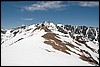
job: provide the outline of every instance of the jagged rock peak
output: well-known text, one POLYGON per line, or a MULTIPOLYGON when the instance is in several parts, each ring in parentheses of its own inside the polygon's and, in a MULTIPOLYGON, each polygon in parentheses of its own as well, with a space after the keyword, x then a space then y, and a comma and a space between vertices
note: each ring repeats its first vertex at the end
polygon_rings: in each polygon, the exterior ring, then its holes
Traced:
POLYGON ((49 26, 56 25, 51 21, 47 20, 42 23, 44 26, 49 26))
POLYGON ((55 25, 52 21, 47 20, 45 21, 40 24, 37 25, 39 25, 47 27, 49 29, 54 30, 58 29, 56 27, 56 23, 55 25))

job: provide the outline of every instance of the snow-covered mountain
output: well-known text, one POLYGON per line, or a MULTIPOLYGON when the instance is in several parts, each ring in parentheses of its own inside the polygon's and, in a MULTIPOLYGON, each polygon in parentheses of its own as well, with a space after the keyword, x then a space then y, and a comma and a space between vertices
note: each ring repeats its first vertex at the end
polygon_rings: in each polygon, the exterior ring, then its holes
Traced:
POLYGON ((14 28, 8 30, 4 29, 1 29, 1 65, 4 66, 40 66, 99 66, 99 28, 97 27, 78 26, 67 25, 61 24, 55 24, 50 21, 45 21, 43 22, 38 24, 34 24, 29 26, 25 26, 25 25, 14 28))

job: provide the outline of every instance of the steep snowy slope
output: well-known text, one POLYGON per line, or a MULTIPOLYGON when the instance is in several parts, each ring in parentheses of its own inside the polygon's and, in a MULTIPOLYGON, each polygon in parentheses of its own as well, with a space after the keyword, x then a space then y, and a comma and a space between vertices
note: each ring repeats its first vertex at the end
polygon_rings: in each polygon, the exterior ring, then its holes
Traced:
POLYGON ((2 38, 1 47, 1 65, 4 66, 20 66, 26 65, 31 66, 42 66, 40 65, 47 66, 67 66, 98 66, 99 64, 99 40, 99 35, 98 31, 99 32, 98 28, 92 28, 87 27, 85 28, 89 28, 84 30, 84 27, 81 28, 77 26, 72 26, 60 24, 55 24, 50 21, 44 21, 43 23, 31 25, 29 26, 20 26, 16 28, 11 29, 6 32, 2 38), (86 33, 84 35, 83 31, 84 32, 86 33), (88 33, 91 32, 91 35, 88 33))

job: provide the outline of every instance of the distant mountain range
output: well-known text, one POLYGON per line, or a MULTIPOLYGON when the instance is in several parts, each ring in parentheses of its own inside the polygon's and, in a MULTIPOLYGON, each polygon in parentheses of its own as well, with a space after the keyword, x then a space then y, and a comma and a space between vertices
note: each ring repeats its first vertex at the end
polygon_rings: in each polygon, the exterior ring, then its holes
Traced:
POLYGON ((78 26, 59 24, 55 24, 51 21, 45 21, 38 24, 35 24, 27 26, 23 25, 24 26, 19 26, 8 30, 2 28, 1 31, 1 65, 4 66, 26 66, 24 65, 33 66, 99 66, 99 28, 97 27, 78 26))

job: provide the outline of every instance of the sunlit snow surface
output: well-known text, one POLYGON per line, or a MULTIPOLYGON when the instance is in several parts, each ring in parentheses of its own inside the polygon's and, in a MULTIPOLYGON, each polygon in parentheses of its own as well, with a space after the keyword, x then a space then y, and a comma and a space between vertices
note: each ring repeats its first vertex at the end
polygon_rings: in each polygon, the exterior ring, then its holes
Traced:
POLYGON ((77 66, 84 65, 82 66, 92 65, 87 63, 89 62, 87 62, 83 61, 77 57, 76 58, 74 54, 72 55, 68 55, 59 51, 55 50, 50 46, 47 45, 43 43, 44 39, 38 35, 34 35, 34 36, 27 38, 21 41, 14 44, 10 47, 2 48, 1 51, 1 65, 4 66, 27 66, 25 65, 30 66, 77 66), (48 49, 53 52, 50 52, 46 51, 45 49, 48 49))
MULTIPOLYGON (((38 29, 33 32, 33 31, 36 27, 35 25, 31 25, 29 26, 24 30, 19 29, 23 32, 22 33, 18 33, 14 38, 13 35, 14 34, 10 34, 10 30, 8 31, 7 31, 6 35, 3 40, 5 41, 1 46, 1 66, 94 66, 94 65, 80 59, 79 56, 74 53, 70 52, 71 54, 71 55, 64 53, 60 51, 56 50, 51 46, 44 43, 45 39, 42 37, 40 37, 47 33, 43 30, 38 29), (10 35, 12 36, 6 40, 6 36, 9 36, 10 35), (22 40, 18 41, 19 39, 23 38, 22 40), (28 31, 27 30, 27 29, 32 29, 28 31)), ((58 34, 59 34, 59 40, 63 41, 62 42, 66 41, 76 46, 78 45, 72 41, 74 41, 70 36, 69 34, 64 34, 58 31, 57 30, 54 24, 51 24, 51 27, 49 27, 53 33, 58 34), (69 36, 69 38, 65 37, 62 36, 66 36, 64 35, 69 36)), ((99 62, 97 58, 96 59, 97 55, 97 54, 92 52, 92 51, 82 44, 80 45, 83 45, 78 47, 81 49, 83 49, 89 52, 94 59, 99 62)), ((87 46, 91 46, 93 48, 98 48, 98 45, 93 43, 93 42, 88 41, 90 42, 87 42, 87 44, 92 44, 87 46)), ((78 51, 68 46, 66 47, 70 48, 73 51, 78 52, 76 53, 80 53, 78 51)), ((50 25, 45 22, 45 25, 49 26, 50 25)), ((62 24, 57 25, 59 26, 62 24)))

